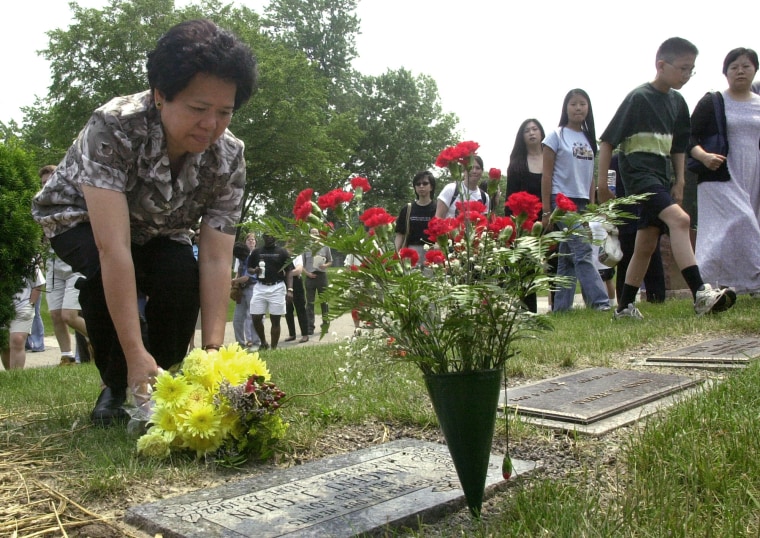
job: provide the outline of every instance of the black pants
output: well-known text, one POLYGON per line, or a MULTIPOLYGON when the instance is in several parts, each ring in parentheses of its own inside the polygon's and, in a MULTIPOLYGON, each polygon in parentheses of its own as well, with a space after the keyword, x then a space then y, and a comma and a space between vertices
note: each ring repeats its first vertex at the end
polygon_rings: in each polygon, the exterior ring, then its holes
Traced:
POLYGON ((285 317, 289 332, 289 336, 296 336, 295 326, 294 311, 297 314, 299 327, 302 336, 308 335, 308 321, 306 307, 305 291, 302 279, 300 276, 293 277, 293 301, 286 303, 286 313, 285 317))
MULTIPOLYGON (((142 245, 132 245, 132 254, 138 291, 143 291, 148 298, 145 310, 148 340, 145 345, 160 367, 167 369, 183 360, 188 344, 194 331, 199 309, 199 279, 198 266, 192 251, 192 247, 167 238, 155 238, 142 245)), ((51 239, 51 244, 56 254, 84 276, 76 285, 80 290, 80 303, 95 356, 95 361, 105 385, 118 389, 127 387, 127 368, 125 358, 107 305, 101 276, 99 256, 90 224, 82 224, 51 239)))

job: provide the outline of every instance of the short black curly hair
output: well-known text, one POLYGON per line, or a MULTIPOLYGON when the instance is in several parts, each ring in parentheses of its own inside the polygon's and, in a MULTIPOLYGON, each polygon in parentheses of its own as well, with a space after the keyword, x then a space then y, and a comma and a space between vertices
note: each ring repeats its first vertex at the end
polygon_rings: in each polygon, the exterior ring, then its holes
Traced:
POLYGON ((249 47, 232 34, 206 19, 199 19, 182 22, 174 26, 160 38, 155 49, 149 53, 146 67, 151 90, 158 90, 171 102, 177 94, 186 88, 197 73, 212 75, 236 85, 234 109, 238 109, 249 100, 257 85, 257 60, 249 47))

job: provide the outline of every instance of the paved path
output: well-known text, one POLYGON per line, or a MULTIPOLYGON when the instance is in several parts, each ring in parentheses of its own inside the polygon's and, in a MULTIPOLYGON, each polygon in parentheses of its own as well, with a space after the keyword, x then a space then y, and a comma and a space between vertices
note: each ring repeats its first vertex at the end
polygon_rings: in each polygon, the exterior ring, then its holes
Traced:
MULTIPOLYGON (((283 348, 294 346, 301 346, 316 345, 322 343, 332 343, 353 335, 354 326, 350 315, 345 315, 333 321, 330 328, 330 333, 320 340, 318 334, 311 336, 308 343, 298 343, 300 332, 297 336, 297 340, 293 342, 283 342, 282 340, 288 337, 287 326, 283 318, 281 324, 281 341, 278 347, 283 348)), ((45 336, 45 352, 27 352, 25 367, 57 366, 60 361, 60 349, 54 336, 45 336)), ((235 341, 232 322, 226 324, 225 337, 225 343, 230 343, 235 341)), ((201 344, 201 331, 197 329, 195 339, 196 346, 201 344)), ((268 320, 265 324, 268 336, 270 328, 268 320)), ((319 327, 320 318, 317 314, 317 327, 319 327)), ((76 343, 72 335, 72 344, 76 343)))
MULTIPOLYGON (((309 342, 301 344, 297 340, 293 342, 280 342, 279 347, 284 348, 295 346, 316 345, 322 343, 333 343, 337 341, 342 341, 353 334, 354 326, 351 317, 347 314, 333 321, 331 325, 329 334, 320 340, 318 335, 311 336, 309 342)), ((33 353, 27 351, 26 358, 26 367, 57 366, 60 361, 60 349, 54 336, 46 336, 45 341, 45 351, 33 353)), ((226 324, 225 343, 235 342, 232 322, 226 324)), ((538 312, 546 312, 548 308, 546 298, 538 298, 538 312)), ((281 340, 288 337, 287 327, 284 320, 282 320, 281 329, 281 340)), ((195 339, 196 346, 201 344, 201 332, 197 329, 195 339)), ((576 295, 576 304, 582 306, 582 299, 580 295, 576 295)), ((269 333, 269 323, 266 322, 267 336, 269 333)), ((317 327, 319 327, 320 318, 317 314, 317 327)), ((72 336, 72 343, 76 342, 72 336)))

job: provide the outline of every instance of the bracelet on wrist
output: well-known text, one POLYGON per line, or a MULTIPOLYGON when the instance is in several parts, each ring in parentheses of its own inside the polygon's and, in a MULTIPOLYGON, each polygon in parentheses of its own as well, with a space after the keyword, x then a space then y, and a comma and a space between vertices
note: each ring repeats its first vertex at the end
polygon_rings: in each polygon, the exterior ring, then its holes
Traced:
POLYGON ((209 345, 205 345, 201 348, 205 351, 213 350, 218 351, 220 350, 221 346, 219 345, 211 344, 207 344, 209 345))
POLYGON ((285 291, 292 292, 295 290, 293 288, 287 288, 287 290, 285 291))
POLYGON ((547 211, 542 213, 542 217, 550 216, 552 213, 551 211, 547 211))

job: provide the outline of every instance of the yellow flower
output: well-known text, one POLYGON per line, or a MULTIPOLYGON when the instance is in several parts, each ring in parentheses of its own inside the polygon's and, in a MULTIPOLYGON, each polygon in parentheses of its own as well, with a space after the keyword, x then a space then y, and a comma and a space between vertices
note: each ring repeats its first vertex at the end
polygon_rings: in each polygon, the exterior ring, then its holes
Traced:
POLYGON ((170 454, 170 441, 165 435, 161 428, 153 427, 144 435, 139 438, 137 442, 137 447, 138 453, 148 457, 163 459, 167 458, 170 454))
POLYGON ((184 405, 184 401, 192 390, 183 375, 173 376, 166 371, 158 376, 154 387, 153 398, 158 407, 165 407, 169 409, 176 409, 184 405))
POLYGON ((155 406, 153 416, 152 414, 150 421, 155 427, 159 428, 171 436, 170 442, 173 439, 177 431, 177 426, 175 410, 161 406, 155 406))
POLYGON ((222 436, 218 435, 213 437, 189 436, 185 436, 183 440, 183 448, 187 448, 196 451, 196 456, 201 457, 210 452, 217 450, 222 444, 223 440, 222 436))
POLYGON ((231 385, 238 385, 244 383, 251 375, 262 376, 267 380, 271 377, 265 362, 260 359, 258 353, 248 353, 242 350, 235 352, 222 349, 219 354, 218 368, 222 378, 226 379, 231 385))
POLYGON ((221 425, 221 416, 217 414, 213 405, 208 403, 191 405, 186 411, 179 414, 181 421, 178 425, 182 434, 187 434, 194 436, 209 438, 216 436, 221 425))
POLYGON ((182 369, 184 375, 190 383, 197 383, 209 389, 213 389, 219 382, 216 370, 216 357, 217 353, 208 354, 207 352, 200 349, 195 349, 183 360, 182 369))

